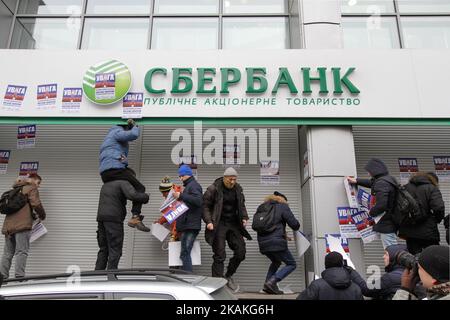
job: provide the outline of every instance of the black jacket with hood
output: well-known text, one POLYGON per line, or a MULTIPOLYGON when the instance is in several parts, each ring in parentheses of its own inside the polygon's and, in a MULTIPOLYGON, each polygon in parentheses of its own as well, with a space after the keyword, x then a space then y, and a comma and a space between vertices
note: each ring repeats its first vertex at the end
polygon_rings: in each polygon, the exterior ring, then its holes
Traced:
POLYGON ((394 221, 393 210, 395 202, 396 190, 395 185, 397 185, 395 178, 389 175, 388 169, 382 161, 378 159, 372 159, 365 165, 365 170, 371 174, 372 178, 370 179, 357 179, 357 184, 371 189, 371 193, 376 199, 375 204, 371 209, 369 213, 373 218, 385 212, 385 215, 374 225, 373 230, 380 233, 395 233, 398 229, 394 221))
POLYGON ((381 276, 378 288, 369 288, 365 280, 355 270, 348 268, 350 272, 350 276, 353 282, 357 284, 360 288, 364 296, 372 298, 378 300, 391 300, 397 291, 401 286, 401 279, 404 267, 399 265, 396 261, 396 257, 399 252, 408 250, 405 245, 392 245, 385 248, 389 256, 389 265, 385 267, 385 274, 381 276))
POLYGON ((407 239, 419 239, 439 242, 440 236, 438 229, 438 225, 444 217, 445 213, 445 205, 440 191, 437 185, 437 181, 432 176, 425 173, 418 173, 412 177, 406 187, 406 188, 416 199, 419 202, 421 211, 426 214, 427 218, 423 221, 414 225, 400 224, 399 231, 399 237, 407 239))
POLYGON ((275 206, 274 217, 275 221, 274 222, 276 226, 275 230, 267 234, 257 236, 259 247, 261 253, 283 251, 288 249, 288 246, 286 238, 286 224, 295 231, 299 230, 300 224, 289 207, 286 201, 282 196, 270 195, 266 197, 266 198, 264 203, 259 206, 257 210, 269 210, 264 208, 264 206, 275 206))
POLYGON ((350 272, 344 267, 334 267, 323 270, 322 274, 322 278, 315 280, 302 292, 301 292, 297 298, 299 300, 363 300, 363 296, 359 287, 351 281, 350 272))

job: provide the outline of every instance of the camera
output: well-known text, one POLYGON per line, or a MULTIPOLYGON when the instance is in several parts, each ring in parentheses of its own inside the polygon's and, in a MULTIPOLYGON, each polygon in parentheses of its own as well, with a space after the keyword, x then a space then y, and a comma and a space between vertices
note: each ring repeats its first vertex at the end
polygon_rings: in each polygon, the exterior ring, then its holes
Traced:
POLYGON ((396 262, 407 269, 416 271, 417 269, 418 271, 418 256, 413 255, 410 253, 406 251, 400 251, 396 256, 396 262))

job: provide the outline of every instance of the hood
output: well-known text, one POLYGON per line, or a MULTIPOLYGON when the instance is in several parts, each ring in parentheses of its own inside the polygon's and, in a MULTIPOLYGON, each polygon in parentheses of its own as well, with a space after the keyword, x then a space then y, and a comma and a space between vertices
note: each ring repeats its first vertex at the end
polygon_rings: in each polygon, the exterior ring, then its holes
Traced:
POLYGON ((387 166, 379 159, 373 158, 368 161, 368 162, 365 167, 365 170, 370 173, 372 177, 377 177, 382 176, 390 174, 389 173, 387 166))
POLYGON ((435 186, 439 185, 438 184, 435 178, 432 176, 426 173, 418 172, 410 178, 409 182, 413 184, 419 186, 417 185, 431 184, 435 186))
POLYGON ((274 195, 275 194, 271 194, 271 195, 266 196, 264 200, 264 202, 270 202, 272 201, 280 203, 284 203, 286 204, 287 202, 283 197, 274 195))
POLYGON ((351 280, 349 272, 345 269, 341 267, 333 267, 325 270, 321 274, 323 279, 331 286, 336 289, 347 289, 351 284, 351 280))
POLYGON ((27 185, 31 184, 30 183, 23 179, 19 178, 20 179, 17 179, 13 185, 13 187, 21 187, 27 185))
POLYGON ((397 264, 396 259, 397 254, 402 251, 407 251, 407 246, 402 244, 397 244, 399 245, 391 245, 389 246, 385 249, 388 253, 389 257, 389 265, 385 267, 385 271, 388 272, 392 271, 396 268, 401 266, 397 264))

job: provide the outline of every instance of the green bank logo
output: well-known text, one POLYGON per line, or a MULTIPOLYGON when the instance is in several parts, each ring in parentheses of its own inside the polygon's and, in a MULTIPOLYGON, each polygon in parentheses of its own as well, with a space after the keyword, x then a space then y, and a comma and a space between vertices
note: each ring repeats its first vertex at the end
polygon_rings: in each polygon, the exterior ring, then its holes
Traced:
POLYGON ((85 96, 94 103, 102 105, 106 105, 114 103, 121 100, 128 92, 131 86, 131 74, 127 66, 119 61, 115 60, 108 60, 97 64, 89 68, 86 72, 83 79, 83 88, 85 96))

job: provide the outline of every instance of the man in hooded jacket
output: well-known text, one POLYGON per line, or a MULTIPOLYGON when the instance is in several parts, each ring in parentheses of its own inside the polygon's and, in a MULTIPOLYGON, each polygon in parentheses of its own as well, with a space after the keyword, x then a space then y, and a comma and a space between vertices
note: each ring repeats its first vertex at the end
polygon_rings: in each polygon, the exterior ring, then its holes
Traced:
POLYGON ((419 253, 428 246, 435 245, 439 245, 440 237, 438 229, 438 225, 444 217, 445 213, 445 205, 440 191, 438 187, 438 182, 437 177, 431 174, 419 172, 411 177, 406 187, 409 193, 415 197, 424 216, 423 220, 414 224, 400 223, 399 230, 399 237, 406 240, 407 247, 409 252, 414 255, 419 253))
POLYGON ((343 258, 341 254, 333 251, 326 255, 325 260, 325 270, 321 273, 322 278, 315 280, 302 292, 298 295, 297 300, 363 300, 363 296, 359 287, 359 286, 352 282, 349 270, 344 267, 343 258))
POLYGON ((387 166, 379 159, 374 158, 369 160, 365 167, 365 169, 371 177, 370 179, 366 179, 347 177, 349 183, 359 185, 364 187, 371 188, 371 194, 375 199, 375 205, 370 209, 369 213, 377 222, 372 229, 380 234, 383 246, 385 248, 391 245, 397 244, 397 238, 396 233, 398 228, 394 220, 394 211, 396 192, 396 185, 398 184, 394 177, 390 176, 387 166))

